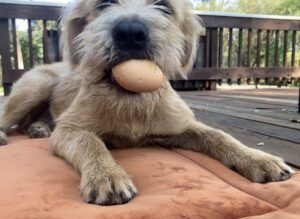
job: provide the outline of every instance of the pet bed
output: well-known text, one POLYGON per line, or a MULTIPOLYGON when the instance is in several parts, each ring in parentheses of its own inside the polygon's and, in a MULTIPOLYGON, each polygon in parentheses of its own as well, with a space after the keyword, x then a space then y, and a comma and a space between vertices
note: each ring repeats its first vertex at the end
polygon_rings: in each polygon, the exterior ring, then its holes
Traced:
POLYGON ((300 219, 300 173, 295 174, 290 180, 283 182, 264 184, 266 185, 252 183, 239 175, 224 167, 216 161, 202 154, 181 150, 169 150, 159 147, 151 147, 145 148, 112 150, 113 155, 117 161, 131 176, 140 193, 129 204, 103 207, 84 203, 80 196, 79 190, 80 176, 63 160, 52 155, 47 139, 28 139, 24 136, 16 136, 9 139, 9 146, 0 147, 0 218, 6 219, 47 218, 78 219, 109 218, 156 218, 198 218, 208 219, 221 218, 278 218, 282 219, 295 218, 300 219))

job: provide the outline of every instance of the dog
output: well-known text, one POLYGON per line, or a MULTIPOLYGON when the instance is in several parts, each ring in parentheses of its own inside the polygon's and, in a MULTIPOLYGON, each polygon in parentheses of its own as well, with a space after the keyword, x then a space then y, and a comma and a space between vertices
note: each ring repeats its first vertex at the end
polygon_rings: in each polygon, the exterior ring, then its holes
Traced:
POLYGON ((170 85, 169 80, 179 74, 185 76, 193 68, 201 26, 197 18, 189 9, 189 0, 79 0, 66 10, 62 20, 63 26, 62 39, 65 57, 65 62, 41 66, 26 73, 16 82, 5 104, 0 121, 1 133, 1 144, 7 143, 6 134, 12 126, 17 125, 29 133, 31 137, 48 137, 52 131, 48 121, 55 121, 55 127, 50 137, 51 147, 55 155, 63 158, 81 173, 80 191, 85 202, 100 205, 113 205, 127 203, 137 195, 137 190, 129 176, 113 159, 108 148, 118 148, 125 145, 136 146, 145 146, 153 143, 170 148, 176 147, 206 154, 254 182, 264 183, 289 179, 294 172, 281 158, 247 147, 237 140, 222 131, 211 128, 197 121, 193 113, 170 85), (159 89, 150 93, 132 93, 120 87, 115 81, 111 72, 113 67, 125 61, 134 59, 151 60, 159 66, 164 74, 164 85, 159 89))

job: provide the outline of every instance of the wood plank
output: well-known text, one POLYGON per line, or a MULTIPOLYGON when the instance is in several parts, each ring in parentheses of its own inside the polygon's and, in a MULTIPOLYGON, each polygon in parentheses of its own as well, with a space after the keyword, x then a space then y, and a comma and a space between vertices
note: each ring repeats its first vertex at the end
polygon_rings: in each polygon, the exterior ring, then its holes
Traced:
POLYGON ((258 96, 262 95, 268 97, 277 98, 278 96, 286 98, 291 98, 295 100, 298 99, 298 89, 296 88, 275 88, 277 87, 269 88, 263 88, 255 89, 251 87, 247 88, 235 89, 220 89, 219 91, 211 92, 205 92, 207 91, 199 92, 179 92, 181 93, 194 95, 203 94, 225 94, 240 95, 244 95, 246 94, 250 96, 258 96))
POLYGON ((275 105, 282 105, 282 104, 286 105, 295 106, 296 105, 298 101, 296 100, 282 99, 278 99, 262 97, 256 97, 244 95, 242 96, 238 95, 234 96, 235 95, 221 94, 213 94, 221 97, 225 97, 229 98, 242 99, 249 101, 253 100, 254 102, 258 102, 258 101, 271 103, 275 105))
POLYGON ((293 116, 297 115, 296 117, 298 117, 297 111, 297 104, 294 104, 298 101, 297 100, 287 98, 283 99, 286 102, 282 102, 282 98, 277 98, 279 99, 268 97, 264 97, 254 96, 250 94, 250 96, 246 95, 247 94, 242 95, 238 95, 228 94, 225 92, 206 92, 202 91, 195 94, 189 95, 183 94, 180 91, 180 95, 185 98, 189 98, 198 99, 199 103, 202 99, 206 100, 206 99, 212 103, 213 102, 218 102, 223 103, 227 105, 238 105, 236 106, 243 105, 247 106, 252 103, 252 107, 255 106, 257 107, 254 109, 278 109, 286 111, 293 116))
MULTIPOLYGON (((10 53, 10 45, 9 32, 9 28, 8 19, 2 18, 0 18, 0 34, 1 38, 0 43, 1 64, 3 73, 3 77, 5 77, 8 73, 7 74, 7 69, 9 69, 13 66, 11 66, 10 53)), ((7 96, 10 91, 10 86, 9 84, 5 84, 4 80, 3 82, 4 92, 5 96, 6 94, 7 96)))
POLYGON ((297 32, 295 31, 293 31, 292 38, 292 55, 291 66, 294 67, 295 67, 295 61, 296 47, 296 40, 297 32))
POLYGON ((299 88, 299 93, 298 106, 298 113, 300 113, 300 86, 299 88))
POLYGON ((15 19, 12 19, 12 33, 13 49, 14 65, 15 69, 18 69, 19 66, 18 61, 18 52, 17 41, 17 37, 16 24, 15 19))
POLYGON ((253 67, 251 66, 252 60, 252 36, 253 34, 252 29, 249 29, 248 32, 248 39, 247 54, 247 67, 253 67))
POLYGON ((267 30, 266 39, 266 55, 265 66, 268 67, 270 66, 270 30, 267 30))
POLYGON ((12 18, 29 19, 40 20, 44 19, 49 20, 58 20, 61 14, 63 7, 57 6, 52 6, 32 5, 18 4, 0 3, 0 18, 12 18))
POLYGON ((33 53, 33 49, 32 34, 32 26, 31 22, 32 23, 31 19, 28 19, 28 37, 29 53, 29 62, 30 68, 32 68, 34 64, 33 53))
POLYGON ((232 64, 232 55, 233 39, 233 30, 231 27, 229 30, 229 36, 228 51, 228 68, 230 68, 232 64))
POLYGON ((258 30, 257 35, 257 67, 260 67, 261 65, 261 55, 262 39, 262 35, 261 37, 262 33, 262 30, 258 30))
POLYGON ((218 64, 219 68, 221 68, 223 64, 223 41, 224 33, 223 28, 220 28, 219 33, 219 53, 218 55, 219 59, 218 64))
POLYGON ((287 162, 294 167, 300 169, 300 161, 299 159, 300 155, 299 144, 292 143, 287 141, 256 133, 249 130, 231 125, 231 123, 222 122, 219 121, 225 121, 225 119, 231 120, 229 116, 225 118, 221 115, 204 111, 199 113, 199 111, 195 113, 197 120, 202 122, 214 128, 222 130, 230 134, 234 137, 239 140, 246 145, 252 148, 264 151, 283 158, 287 162), (264 146, 257 146, 258 143, 264 143, 264 146))
POLYGON ((222 90, 215 92, 194 92, 197 94, 212 94, 210 93, 219 94, 224 94, 241 95, 256 96, 260 96, 272 98, 286 98, 296 100, 298 99, 298 92, 297 88, 266 88, 254 89, 248 88, 250 89, 236 89, 222 90))
POLYGON ((210 50, 210 67, 217 67, 218 65, 218 36, 219 38, 218 33, 218 28, 215 28, 211 30, 211 40, 210 45, 211 43, 210 50))
POLYGON ((203 14, 200 13, 199 15, 203 21, 205 27, 214 28, 222 27, 225 28, 251 29, 259 29, 266 30, 270 29, 277 30, 300 30, 300 23, 298 20, 294 20, 290 19, 290 20, 269 19, 266 17, 265 19, 252 17, 246 17, 238 16, 240 17, 230 16, 219 16, 203 14))
POLYGON ((284 31, 284 40, 283 45, 284 43, 283 56, 283 67, 287 67, 287 60, 288 44, 288 31, 284 31))
POLYGON ((242 67, 242 57, 243 53, 242 55, 243 43, 243 29, 239 29, 239 37, 238 41, 239 39, 238 48, 238 67, 242 67))
POLYGON ((209 28, 207 28, 206 31, 206 35, 205 50, 205 67, 208 68, 210 67, 210 47, 211 33, 209 28))
POLYGON ((4 75, 3 76, 3 83, 5 83, 9 84, 13 83, 19 79, 27 70, 11 69, 7 69, 9 70, 6 70, 4 75))
POLYGON ((249 109, 276 109, 281 110, 283 111, 288 110, 291 114, 297 111, 297 104, 294 104, 298 101, 297 100, 291 99, 285 98, 287 99, 281 98, 274 98, 261 96, 247 95, 246 93, 243 95, 239 95, 225 94, 220 93, 216 94, 199 94, 191 96, 187 96, 184 94, 179 94, 183 96, 181 97, 187 98, 191 98, 199 101, 200 102, 204 101, 209 101, 214 102, 208 105, 221 103, 222 104, 235 106, 239 106, 243 107, 244 106, 249 109), (285 102, 280 101, 285 99, 285 102))
MULTIPOLYGON (((278 120, 278 123, 291 123, 289 122, 291 118, 295 119, 300 120, 300 116, 297 112, 297 107, 282 106, 263 103, 256 103, 250 102, 246 100, 222 98, 217 98, 209 96, 192 96, 194 97, 186 96, 181 94, 182 98, 188 102, 190 102, 201 107, 213 107, 219 109, 223 109, 231 111, 229 112, 242 113, 247 113, 253 115, 258 115, 278 120)), ((300 124, 294 124, 295 126, 300 128, 300 124)))
POLYGON ((226 68, 222 69, 216 68, 197 68, 192 70, 192 72, 188 75, 188 79, 191 80, 203 80, 207 79, 212 80, 227 79, 252 78, 280 78, 284 77, 289 78, 295 77, 294 78, 300 77, 300 68, 277 68, 273 67, 275 68, 226 68))
MULTIPOLYGON (((300 132, 299 130, 295 130, 264 123, 259 123, 255 121, 248 120, 240 118, 231 117, 231 116, 214 113, 214 115, 221 115, 221 117, 216 117, 211 119, 213 119, 217 122, 239 128, 248 130, 252 132, 279 139, 298 144, 300 144, 300 132)), ((199 114, 204 111, 202 111, 194 110, 195 114, 199 114)), ((300 150, 300 145, 299 148, 300 150)))
MULTIPOLYGON (((287 128, 292 130, 298 130, 300 135, 300 126, 300 125, 296 123, 291 123, 290 121, 286 121, 281 119, 266 117, 267 116, 257 115, 253 114, 244 112, 236 112, 232 110, 228 109, 222 108, 221 109, 213 106, 206 106, 198 104, 196 104, 192 101, 185 99, 186 103, 188 104, 191 109, 196 110, 203 111, 207 111, 222 115, 230 116, 231 117, 243 119, 248 121, 252 121, 260 123, 268 124, 273 125, 279 127, 287 128)), ((300 136, 299 137, 299 144, 300 142, 300 136)))
MULTIPOLYGON (((298 100, 297 95, 294 93, 299 91, 298 90, 297 88, 290 88, 284 89, 282 88, 281 94, 280 92, 280 88, 276 89, 272 89, 271 87, 269 92, 268 90, 270 89, 266 88, 264 89, 257 89, 261 92, 256 92, 254 91, 258 91, 254 89, 245 89, 239 90, 235 92, 237 90, 219 90, 215 92, 208 92, 204 91, 198 92, 180 92, 180 95, 183 95, 184 97, 203 98, 208 98, 212 97, 218 101, 229 101, 227 97, 223 97, 224 95, 227 96, 234 98, 235 97, 259 97, 264 99, 266 104, 270 104, 266 102, 268 99, 272 99, 277 102, 283 106, 284 106, 285 103, 280 102, 280 100, 291 100, 295 102, 298 100), (271 93, 269 93, 273 91, 274 95, 271 93), (291 92, 287 91, 291 90, 291 92)), ((233 102, 236 99, 232 99, 233 102)), ((293 106, 296 107, 295 103, 293 106)))
POLYGON ((274 56, 274 66, 277 67, 279 66, 279 32, 277 29, 275 32, 275 41, 274 56))
MULTIPOLYGON (((218 67, 218 40, 219 42, 218 35, 218 28, 212 28, 210 32, 211 36, 210 45, 210 67, 218 67)), ((209 85, 207 89, 211 91, 217 89, 217 81, 215 80, 210 80, 209 83, 209 85)))
POLYGON ((285 98, 284 96, 276 98, 269 97, 261 95, 249 95, 246 93, 242 95, 238 95, 230 94, 224 92, 224 94, 221 93, 217 94, 203 94, 199 93, 197 96, 200 98, 211 98, 215 99, 216 97, 218 98, 222 98, 221 102, 227 102, 238 101, 236 102, 242 101, 242 103, 246 102, 251 101, 252 105, 255 101, 259 104, 265 104, 267 109, 268 108, 275 108, 279 108, 275 106, 283 107, 283 109, 289 109, 296 110, 297 106, 297 100, 295 99, 290 99, 287 97, 285 98))
POLYGON ((49 62, 49 57, 48 53, 49 55, 48 48, 48 37, 47 24, 47 20, 43 20, 43 55, 44 63, 48 64, 49 62))
POLYGON ((300 86, 299 88, 299 93, 298 106, 298 113, 300 113, 300 86))
POLYGON ((5 70, 11 68, 10 51, 10 46, 9 48, 10 43, 9 34, 9 26, 8 19, 6 19, 0 18, 0 34, 1 38, 0 43, 0 53, 2 56, 2 68, 5 72, 5 70))

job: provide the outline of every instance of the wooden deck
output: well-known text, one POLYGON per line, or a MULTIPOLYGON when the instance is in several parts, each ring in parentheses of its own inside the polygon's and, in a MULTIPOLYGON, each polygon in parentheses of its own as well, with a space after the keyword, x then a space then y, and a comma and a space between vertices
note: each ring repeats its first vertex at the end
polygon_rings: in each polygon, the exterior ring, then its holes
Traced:
POLYGON ((251 90, 210 91, 204 92, 181 92, 179 93, 195 113, 198 120, 206 124, 216 128, 221 129, 238 139, 248 146, 262 150, 282 157, 291 165, 299 169, 300 167, 300 122, 300 114, 297 113, 298 99, 298 89, 261 89, 257 90, 253 89, 251 90))

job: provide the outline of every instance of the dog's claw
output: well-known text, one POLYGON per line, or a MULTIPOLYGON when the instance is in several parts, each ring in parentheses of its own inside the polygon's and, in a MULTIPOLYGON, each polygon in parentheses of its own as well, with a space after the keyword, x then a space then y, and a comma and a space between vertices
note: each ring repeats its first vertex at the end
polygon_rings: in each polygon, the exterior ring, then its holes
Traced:
POLYGON ((95 204, 107 206, 112 205, 125 204, 134 198, 137 193, 137 191, 132 182, 123 170, 121 169, 118 174, 112 173, 114 174, 105 174, 104 176, 100 174, 89 174, 87 175, 83 174, 81 184, 81 193, 86 203, 95 204))
POLYGON ((264 154, 261 156, 257 155, 252 157, 251 159, 244 161, 243 165, 241 166, 237 165, 237 172, 251 180, 251 181, 259 183, 267 183, 271 182, 284 181, 290 179, 292 175, 292 174, 296 172, 286 164, 285 164, 283 160, 275 156, 273 156, 268 154, 264 154))

